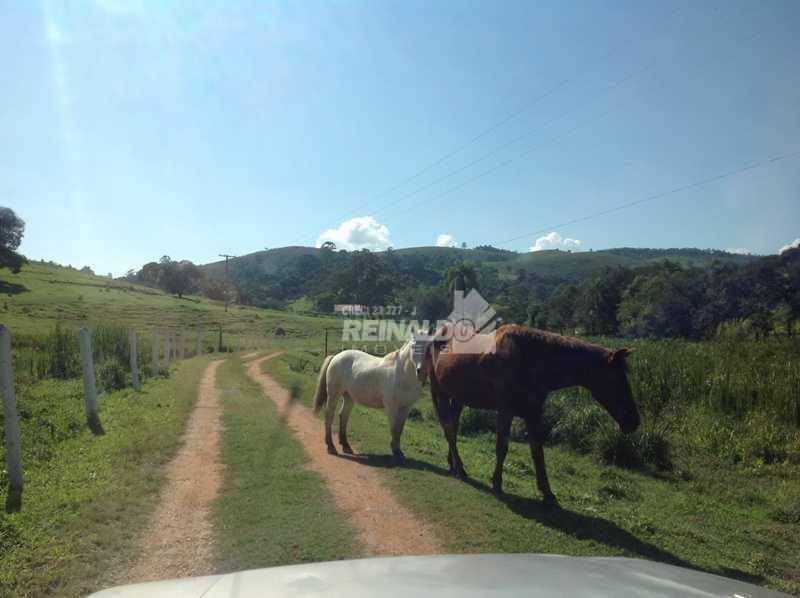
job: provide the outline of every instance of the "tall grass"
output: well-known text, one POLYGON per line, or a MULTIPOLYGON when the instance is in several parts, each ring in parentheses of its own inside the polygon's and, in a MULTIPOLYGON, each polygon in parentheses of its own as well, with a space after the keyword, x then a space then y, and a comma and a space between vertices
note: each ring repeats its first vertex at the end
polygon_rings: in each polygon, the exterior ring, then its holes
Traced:
MULTIPOLYGON (((77 329, 67 328, 57 323, 52 331, 45 335, 15 335, 12 348, 15 376, 20 382, 31 383, 47 379, 69 379, 81 376, 80 352, 77 329)), ((107 364, 117 364, 127 371, 130 363, 130 347, 127 329, 121 326, 99 325, 91 329, 92 346, 95 368, 98 372, 107 364)), ((146 375, 148 371, 146 365, 150 360, 150 344, 140 340, 137 346, 141 375, 146 375)))
POLYGON ((800 340, 787 337, 773 337, 763 340, 746 342, 724 341, 693 342, 677 340, 637 341, 630 369, 630 380, 633 393, 643 410, 653 417, 690 405, 700 404, 712 411, 738 417, 753 413, 762 413, 800 428, 800 340))

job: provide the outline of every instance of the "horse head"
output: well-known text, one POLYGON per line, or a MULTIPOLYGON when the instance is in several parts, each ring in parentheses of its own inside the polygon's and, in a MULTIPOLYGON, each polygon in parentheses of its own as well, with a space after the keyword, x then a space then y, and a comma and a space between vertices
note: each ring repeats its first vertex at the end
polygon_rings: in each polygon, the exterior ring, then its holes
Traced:
POLYGON ((410 340, 412 360, 413 361, 417 377, 420 382, 423 382, 427 374, 427 369, 425 365, 426 357, 426 351, 430 337, 425 331, 412 331, 410 340))
POLYGON ((590 390, 595 398, 608 412, 615 420, 623 433, 629 433, 635 431, 639 424, 640 420, 637 408, 632 396, 628 380, 626 359, 633 349, 623 348, 610 351, 601 367, 597 371, 594 376, 594 380, 590 390))
POLYGON ((414 331, 411 336, 412 352, 418 378, 421 382, 432 374, 440 351, 447 343, 452 335, 452 330, 448 329, 449 323, 441 326, 437 329, 432 325, 425 331, 414 331))

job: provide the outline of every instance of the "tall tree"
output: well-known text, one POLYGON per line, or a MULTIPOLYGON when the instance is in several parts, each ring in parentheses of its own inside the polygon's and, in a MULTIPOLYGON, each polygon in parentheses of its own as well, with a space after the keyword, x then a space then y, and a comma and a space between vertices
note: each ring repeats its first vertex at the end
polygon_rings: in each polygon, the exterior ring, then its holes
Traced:
POLYGON ((455 291, 462 291, 466 294, 472 289, 477 287, 477 274, 474 266, 469 262, 461 262, 450 267, 446 273, 446 285, 451 297, 450 301, 452 302, 455 291))
POLYGON ((0 268, 9 268, 13 273, 18 273, 26 260, 23 256, 16 252, 24 235, 25 225, 24 221, 16 215, 14 211, 6 207, 0 207, 0 268))

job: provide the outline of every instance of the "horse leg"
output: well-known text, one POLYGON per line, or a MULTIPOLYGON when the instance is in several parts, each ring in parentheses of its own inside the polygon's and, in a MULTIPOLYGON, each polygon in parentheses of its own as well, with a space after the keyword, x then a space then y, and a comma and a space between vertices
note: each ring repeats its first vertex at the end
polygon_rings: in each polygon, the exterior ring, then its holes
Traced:
POLYGON ((455 473, 452 450, 450 446, 446 422, 449 417, 449 401, 443 398, 433 381, 431 384, 431 395, 436 415, 446 439, 448 440, 448 451, 447 460, 450 473, 455 473))
POLYGON ((325 416, 325 441, 328 453, 334 455, 338 454, 332 438, 332 425, 338 400, 338 389, 333 389, 329 384, 325 416))
POLYGON ((347 426, 354 402, 349 393, 345 392, 343 405, 340 412, 339 427, 339 441, 343 452, 347 454, 353 454, 353 451, 347 439, 347 426))
POLYGON ((407 419, 409 408, 398 408, 390 417, 391 444, 391 448, 394 458, 397 463, 402 463, 405 458, 400 446, 400 441, 406 419, 407 419))
POLYGON ((496 466, 492 478, 492 487, 495 494, 502 495, 502 477, 504 461, 507 455, 510 431, 513 416, 511 412, 500 409, 497 413, 496 461, 496 466))
POLYGON ((541 417, 539 416, 533 416, 526 419, 526 424, 528 432, 529 443, 533 462, 535 467, 537 479, 537 486, 543 497, 546 502, 557 503, 556 499, 550 487, 545 465, 543 448, 544 434, 541 417))
POLYGON ((468 477, 457 449, 457 437, 460 415, 464 405, 451 400, 447 419, 445 423, 445 434, 449 444, 450 456, 449 460, 452 472, 462 480, 468 477))

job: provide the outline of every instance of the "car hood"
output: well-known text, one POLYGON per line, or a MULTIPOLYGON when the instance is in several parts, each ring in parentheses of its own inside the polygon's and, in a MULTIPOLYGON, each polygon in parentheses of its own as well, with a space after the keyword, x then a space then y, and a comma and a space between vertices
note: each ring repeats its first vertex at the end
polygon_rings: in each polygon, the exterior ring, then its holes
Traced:
POLYGON ((425 596, 468 598, 474 596, 506 597, 523 595, 529 597, 621 596, 664 597, 726 597, 787 596, 755 585, 689 569, 636 559, 613 557, 572 557, 553 555, 466 555, 374 558, 277 567, 212 576, 138 584, 107 589, 91 595, 96 598, 128 598, 145 596, 149 598, 206 598, 287 597, 291 596, 365 598, 377 596, 418 598, 425 596))

